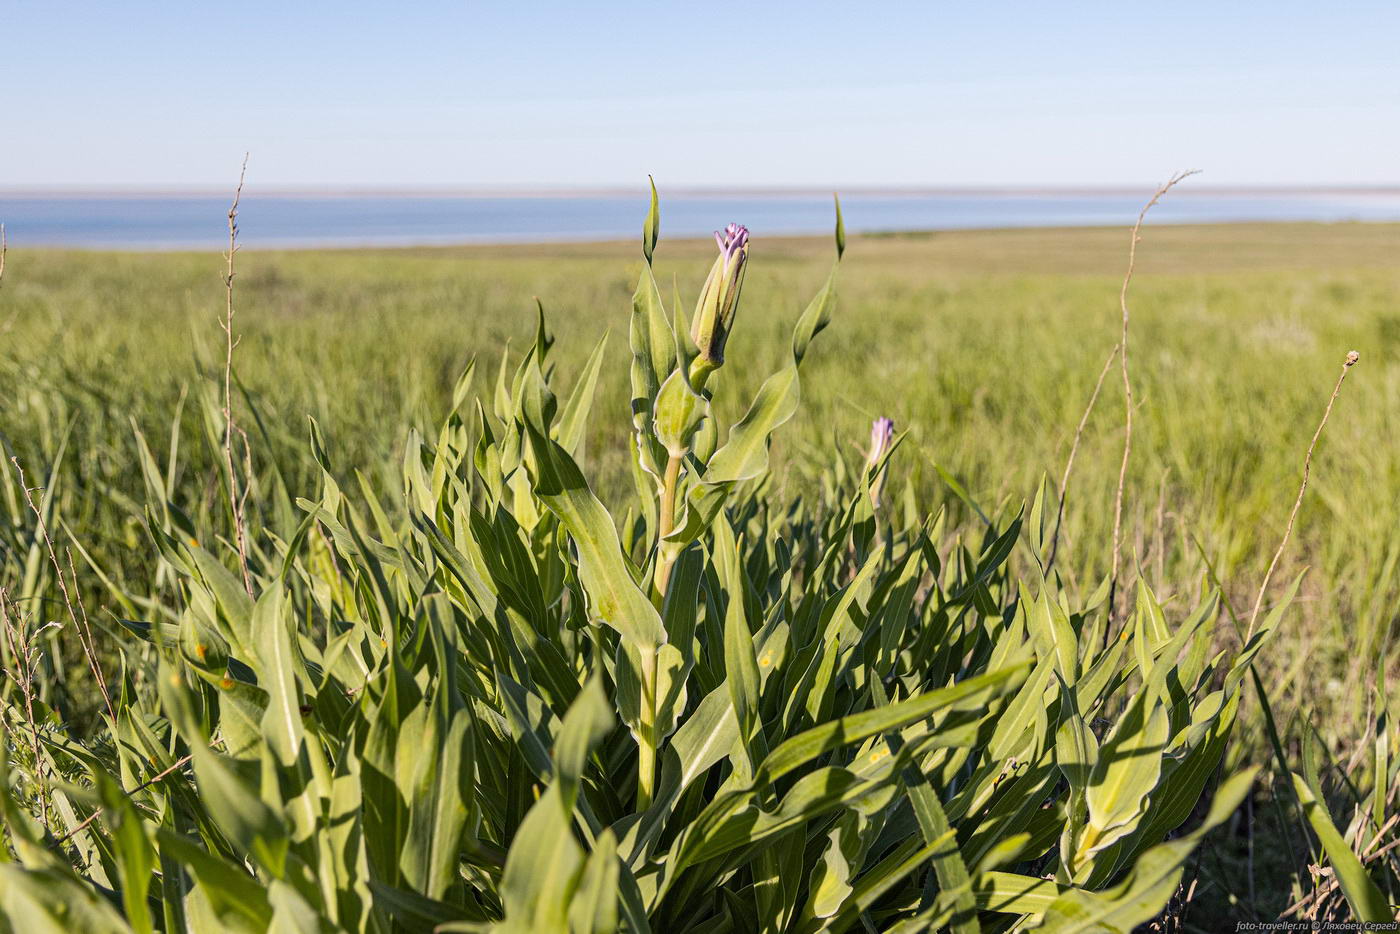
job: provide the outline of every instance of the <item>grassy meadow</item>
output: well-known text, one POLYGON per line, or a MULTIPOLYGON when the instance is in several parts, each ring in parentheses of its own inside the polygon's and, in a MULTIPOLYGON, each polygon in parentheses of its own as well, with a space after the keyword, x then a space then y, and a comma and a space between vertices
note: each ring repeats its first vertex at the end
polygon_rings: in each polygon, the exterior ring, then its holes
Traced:
MULTIPOLYGON (((1226 653, 1213 683, 1242 686, 1238 723, 1210 771, 1213 787, 1252 765, 1264 768, 1250 797, 1194 856, 1190 878, 1170 886, 1176 928, 1213 931, 1211 917, 1272 920, 1297 900, 1312 897, 1307 917, 1352 918, 1333 879, 1305 870, 1327 861, 1300 814, 1308 807, 1287 772, 1304 773, 1379 887, 1400 879, 1391 854, 1373 855, 1395 837, 1394 730, 1383 685, 1400 674, 1400 449, 1393 442, 1400 412, 1400 224, 1146 226, 1130 293, 1130 370, 1137 405, 1124 501, 1124 614, 1171 621, 1165 633, 1208 603, 1217 582, 1228 608, 1211 614, 1193 651, 1202 689, 1212 680, 1205 659, 1226 653), (1232 614, 1245 621, 1288 520, 1305 455, 1348 350, 1362 359, 1349 374, 1311 464, 1310 485, 1263 611, 1283 603, 1291 582, 1308 569, 1257 656, 1244 652, 1232 614), (1251 657, 1268 711, 1234 659, 1251 657)), ((749 695, 735 687, 733 638, 720 593, 747 607, 761 665, 776 620, 814 612, 798 597, 830 573, 832 604, 849 589, 873 586, 856 573, 867 550, 888 550, 863 617, 872 627, 893 615, 876 611, 910 574, 921 528, 942 559, 916 593, 938 619, 935 594, 986 621, 986 644, 969 630, 944 661, 904 660, 891 667, 895 702, 955 674, 991 678, 988 660, 1009 657, 997 607, 1029 606, 1043 552, 1032 530, 984 574, 987 593, 941 581, 984 557, 988 526, 1000 534, 1041 492, 1054 492, 1104 362, 1118 342, 1128 229, 1043 229, 850 236, 829 326, 801 362, 801 407, 774 436, 766 478, 748 474, 726 525, 676 564, 678 578, 703 589, 695 639, 720 662, 687 658, 689 710, 710 691, 733 694, 747 758, 714 767, 706 797, 753 769, 798 729, 880 708, 885 688, 869 686, 855 668, 808 717, 784 709, 765 672, 749 695), (873 422, 891 417, 904 439, 890 457, 874 545, 852 530, 850 577, 818 545, 848 533, 830 518, 857 492, 873 422), (791 556, 802 583, 775 571, 791 556)), ((394 568, 406 619, 435 619, 441 608, 421 592, 444 573, 430 556, 419 577, 384 556, 410 549, 412 520, 366 503, 417 503, 418 446, 455 452, 465 477, 481 398, 505 450, 553 451, 529 431, 537 297, 549 317, 551 386, 573 387, 605 334, 596 387, 570 454, 608 509, 622 537, 622 549, 644 592, 655 507, 639 501, 629 442, 631 298, 644 265, 635 243, 278 252, 246 248, 237 254, 235 415, 248 440, 235 471, 246 479, 256 587, 261 595, 283 567, 302 633, 330 631, 374 604, 370 585, 344 568, 375 555, 394 568), (348 546, 326 516, 337 516, 326 464, 312 455, 312 418, 346 501, 360 503, 380 544, 348 546), (309 506, 331 532, 295 535, 309 506), (477 361, 467 397, 453 396, 467 362, 477 361)), ((230 520, 220 407, 223 376, 224 259, 213 254, 10 249, 0 287, 0 434, 23 469, 117 694, 143 697, 144 733, 174 762, 201 726, 231 763, 241 762, 206 695, 219 683, 188 675, 195 715, 153 689, 166 646, 120 647, 135 639, 121 621, 146 621, 151 632, 204 613, 224 632, 232 618, 209 569, 185 574, 182 535, 216 555, 242 593, 230 520)), ((620 863, 637 874, 610 929, 655 930, 1120 930, 1069 925, 1068 888, 1117 885, 1150 836, 1096 868, 1089 841, 1101 826, 1091 787, 1086 832, 1075 811, 1080 781, 1063 760, 1066 836, 1007 841, 972 820, 982 799, 949 793, 947 815, 911 790, 918 821, 851 810, 834 825, 812 823, 806 842, 774 844, 743 861, 695 830, 677 834, 673 852, 690 861, 665 863, 659 849, 620 863), (863 867, 885 874, 827 912, 821 891, 781 899, 763 889, 786 865, 810 869, 838 890, 863 867), (1039 894, 994 923, 995 896, 983 896, 1015 872, 1040 880, 1062 887, 1038 902, 1039 894), (925 860, 936 883, 882 869, 885 861, 925 860), (953 822, 954 857, 940 856, 932 829, 953 822), (924 833, 927 852, 894 832, 900 819, 924 833), (734 885, 734 895, 705 902, 703 887, 734 885)), ((608 815, 649 814, 663 802, 664 775, 633 804, 605 787, 646 781, 649 726, 584 730, 582 780, 559 760, 498 804, 467 805, 469 845, 447 861, 452 884, 424 881, 406 866, 376 877, 374 896, 301 894, 323 920, 321 929, 484 930, 504 918, 523 925, 520 905, 559 894, 521 888, 524 870, 505 856, 518 832, 541 833, 535 800, 580 794, 575 830, 598 853, 608 815)), ((251 879, 282 879, 279 857, 139 786, 144 773, 116 750, 128 718, 105 715, 73 626, 41 634, 37 696, 53 712, 54 749, 86 736, 129 791, 152 828, 150 866, 162 869, 149 905, 167 906, 146 929, 172 930, 178 860, 167 833, 199 839, 251 879)), ((546 602, 570 687, 552 695, 533 661, 544 724, 552 708, 562 735, 584 718, 606 657, 607 683, 624 683, 623 651, 573 616, 596 597, 563 540, 581 537, 528 457, 534 493, 482 479, 445 492, 439 475, 427 501, 511 502, 527 550, 558 599, 546 602)), ((1060 601, 1078 633, 1085 671, 1102 659, 1097 642, 1110 563, 1125 398, 1116 361, 1088 420, 1070 478, 1051 604, 1060 601)), ((734 426, 769 375, 791 357, 791 332, 832 264, 830 238, 754 239, 727 360, 708 387, 716 423, 734 426)), ((71 748, 55 754, 46 779, 36 737, 28 760, 15 652, 8 643, 11 758, 26 761, 33 777, 16 785, 58 836, 65 822, 82 852, 69 855, 85 880, 97 863, 120 868, 120 880, 146 863, 73 829, 79 816, 118 806, 71 748), (93 787, 97 798, 52 791, 58 780, 93 787)), ((65 619, 58 579, 18 475, 10 463, 0 484, 0 581, 17 616, 65 619)), ((665 241, 656 249, 655 282, 667 307, 693 308, 715 251, 711 241, 665 241)), ((262 800, 269 801, 267 762, 288 770, 280 780, 289 815, 297 750, 312 745, 312 727, 264 755, 262 800)), ((1088 724, 1107 751, 1112 721, 1132 700, 1108 700, 1081 721, 1059 707, 1062 724, 1088 724)), ((312 699, 334 665, 300 648, 312 674, 296 669, 305 711, 332 701, 312 699)), ((94 885, 136 930, 142 898, 128 898, 115 870, 94 885)), ((979 787, 982 773, 958 759, 928 767, 952 789, 979 787)), ((399 673, 426 697, 446 677, 441 661, 399 673)), ((1117 687, 1151 683, 1165 634, 1117 687)), ((271 882, 268 913, 243 918, 251 931, 271 917, 298 917, 271 882)), ((676 811, 707 825, 698 786, 677 791, 676 811)), ((221 766, 191 751, 202 794, 221 766)), ((1008 776, 1026 764, 1005 742, 993 758, 1008 776)), ((488 784, 486 726, 474 741, 479 783, 488 784)), ((526 773, 527 754, 501 752, 500 775, 526 773)), ((231 925, 221 899, 202 895, 197 910, 231 925)), ((489 667, 465 661, 455 677, 491 683, 489 667)), ((911 635, 904 650, 917 656, 939 640, 911 635)), ((402 633, 427 660, 435 637, 402 633)), ((395 855, 376 854, 371 839, 367 865, 375 869, 395 855)), ((290 816, 293 855, 307 838, 290 816)), ((620 831, 606 846, 644 847, 620 831)), ((397 669, 366 647, 368 667, 397 669)), ((1204 805, 1185 808, 1194 824, 1208 817, 1204 805)), ((653 597, 670 625, 665 586, 653 597)), ((580 867, 578 894, 596 882, 580 867)))
MULTIPOLYGON (((1171 594, 1199 588, 1202 546, 1241 613, 1247 612, 1296 494, 1304 454, 1346 352, 1362 353, 1316 456, 1311 487, 1277 580, 1310 566, 1287 637, 1267 663, 1284 706, 1317 707, 1342 738, 1357 739, 1372 698, 1352 686, 1372 678, 1400 599, 1400 452, 1392 444, 1400 371, 1386 350, 1400 339, 1400 225, 1175 225, 1147 229, 1131 296, 1130 364, 1138 409, 1124 514, 1132 552, 1148 579, 1171 594)), ((1126 230, 1065 229, 852 237, 828 348, 811 359, 799 417, 775 439, 775 483, 793 495, 816 484, 833 450, 857 459, 873 417, 888 416, 910 436, 891 472, 896 489, 910 481, 922 511, 947 503, 965 520, 968 512, 939 480, 934 463, 959 480, 985 511, 1033 495, 1042 475, 1057 483, 1094 383, 1120 332, 1118 294, 1126 261, 1126 230)), ((640 260, 633 243, 239 253, 237 373, 260 416, 253 457, 277 462, 293 489, 305 489, 317 471, 306 455, 307 415, 317 418, 341 464, 362 470, 377 484, 397 485, 405 438, 441 419, 462 366, 475 356, 492 381, 503 348, 529 346, 539 297, 549 314, 561 369, 572 376, 602 335, 610 333, 595 408, 626 411, 627 309, 640 260)), ((109 574, 143 579, 150 554, 122 503, 140 501, 143 482, 133 454, 133 424, 164 465, 174 413, 183 409, 185 428, 173 489, 189 512, 219 510, 196 398, 222 378, 223 258, 200 253, 135 254, 13 250, 2 294, 8 348, 0 372, 7 440, 33 470, 48 469, 65 439, 61 513, 109 574)), ((758 242, 746 284, 741 331, 720 378, 737 386, 716 404, 731 422, 780 356, 806 295, 823 279, 829 244, 815 237, 758 242)), ((1121 380, 1115 363, 1080 445, 1063 526, 1069 581, 1090 590, 1107 571, 1123 423, 1121 380)), ((591 479, 610 503, 628 494, 625 421, 595 419, 584 456, 591 479)), ((668 300, 675 280, 687 309, 711 256, 709 242, 666 242, 657 254, 657 279, 668 300)))

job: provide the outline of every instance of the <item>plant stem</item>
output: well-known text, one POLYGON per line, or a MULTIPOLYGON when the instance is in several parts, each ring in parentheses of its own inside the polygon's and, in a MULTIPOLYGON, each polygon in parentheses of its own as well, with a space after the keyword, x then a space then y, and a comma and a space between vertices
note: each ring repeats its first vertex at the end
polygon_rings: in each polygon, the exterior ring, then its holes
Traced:
POLYGON ((657 658, 655 649, 644 649, 641 654, 642 664, 642 707, 638 765, 637 811, 642 811, 649 807, 652 802, 655 784, 657 741, 655 723, 657 676, 657 658))
POLYGON ((1242 645, 1247 645, 1254 634, 1258 618, 1270 580, 1290 539, 1296 519, 1308 486, 1313 455, 1349 371, 1359 360, 1359 354, 1353 350, 1346 357, 1323 414, 1308 448, 1304 460, 1302 480, 1282 538, 1267 569, 1255 600, 1242 645))
POLYGON ((1108 604, 1108 619, 1104 631, 1106 649, 1115 612, 1121 560, 1122 518, 1125 486, 1132 444, 1134 403, 1129 371, 1129 316, 1128 293, 1136 264, 1136 248, 1141 239, 1141 228, 1148 213, 1170 189, 1189 176, 1197 174, 1200 170, 1188 170, 1175 174, 1158 189, 1142 209, 1132 230, 1127 268, 1120 291, 1121 335, 1119 343, 1121 372, 1125 401, 1125 421, 1124 444, 1115 499, 1112 549, 1113 547, 1108 604))
MULTIPOLYGON (((657 683, 657 659, 653 650, 649 655, 643 653, 642 670, 642 735, 639 745, 637 802, 639 811, 650 805, 655 782, 656 741, 655 722, 657 683)), ((674 554, 669 554, 663 539, 673 530, 676 497, 684 455, 671 454, 668 459, 663 481, 658 523, 658 553, 654 584, 654 602, 658 610, 662 609, 675 559, 674 554)))
MULTIPOLYGON (((244 587, 250 597, 254 595, 248 561, 244 509, 246 490, 240 494, 233 452, 235 425, 231 392, 234 351, 239 341, 233 334, 233 324, 235 312, 234 298, 235 256, 239 248, 237 242, 237 219, 248 159, 246 152, 231 208, 228 212, 229 247, 226 255, 227 269, 225 278, 226 290, 226 314, 221 326, 226 336, 226 356, 223 381, 224 451, 225 465, 228 475, 229 496, 234 535, 244 587)), ((251 485, 251 475, 245 481, 251 485)))
POLYGON ((639 745, 637 811, 644 811, 651 806, 655 777, 655 769, 656 751, 654 739, 649 738, 639 745))
POLYGON ((671 455, 668 460, 664 477, 658 524, 658 562, 654 581, 658 602, 665 597, 675 559, 675 555, 668 555, 664 543, 664 538, 673 531, 676 495, 684 456, 671 455))

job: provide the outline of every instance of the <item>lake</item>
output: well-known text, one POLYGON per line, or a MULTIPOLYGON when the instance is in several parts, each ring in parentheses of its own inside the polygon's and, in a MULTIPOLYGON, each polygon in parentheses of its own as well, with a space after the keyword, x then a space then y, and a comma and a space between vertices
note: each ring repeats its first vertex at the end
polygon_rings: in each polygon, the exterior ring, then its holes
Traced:
MULTIPOLYGON (((436 245, 464 243, 619 239, 637 237, 646 211, 645 195, 538 195, 509 197, 453 195, 262 195, 245 193, 240 213, 240 242, 249 248, 436 245)), ((51 195, 0 193, 0 220, 7 228, 10 245, 137 249, 219 249, 226 241, 227 196, 51 195)), ((847 226, 852 233, 1014 227, 1131 225, 1149 192, 991 192, 853 193, 841 199, 847 226)), ((1241 221, 1400 221, 1400 191, 1200 192, 1180 187, 1152 211, 1153 223, 1207 223, 1241 221)), ((732 220, 747 224, 757 236, 819 234, 832 229, 830 197, 813 194, 689 194, 662 196, 662 236, 704 236, 732 220)))

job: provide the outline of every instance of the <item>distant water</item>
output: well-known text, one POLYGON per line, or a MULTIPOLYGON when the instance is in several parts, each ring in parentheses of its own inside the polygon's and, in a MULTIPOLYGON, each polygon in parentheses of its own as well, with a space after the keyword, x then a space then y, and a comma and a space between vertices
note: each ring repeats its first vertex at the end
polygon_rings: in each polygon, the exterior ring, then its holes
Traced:
MULTIPOLYGON (((642 196, 268 196, 247 194, 240 210, 240 242, 248 247, 378 246, 637 238, 647 206, 642 196)), ((136 249, 216 249, 226 242, 227 197, 51 196, 0 194, 0 221, 5 224, 11 246, 59 246, 136 249)), ((845 222, 852 233, 1018 227, 1126 225, 1134 221, 1145 194, 1101 193, 929 193, 905 194, 852 194, 842 199, 845 222)), ((1153 210, 1153 223, 1206 223, 1240 221, 1400 221, 1400 193, 1189 193, 1180 189, 1153 210)), ((661 216, 663 237, 705 236, 732 220, 747 224, 757 235, 819 234, 831 230, 833 215, 829 198, 815 195, 687 195, 664 197, 661 216)))

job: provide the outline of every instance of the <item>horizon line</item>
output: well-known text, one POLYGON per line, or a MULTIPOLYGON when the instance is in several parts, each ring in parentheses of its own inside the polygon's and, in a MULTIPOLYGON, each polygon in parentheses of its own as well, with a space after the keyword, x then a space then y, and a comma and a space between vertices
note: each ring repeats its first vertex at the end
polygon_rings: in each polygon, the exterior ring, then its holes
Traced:
MULTIPOLYGON (((795 185, 681 185, 661 188, 664 197, 690 198, 746 197, 909 196, 959 195, 968 196, 1075 196, 1138 195, 1152 190, 1146 182, 1140 187, 1126 184, 1092 185, 1004 184, 996 185, 865 185, 837 186, 795 185)), ((415 185, 248 185, 244 195, 293 198, 341 198, 374 197, 490 199, 631 197, 646 192, 646 186, 605 185, 589 186, 515 185, 492 186, 415 185)), ((212 186, 80 185, 14 185, 0 187, 0 198, 22 199, 103 198, 202 198, 227 197, 233 188, 212 186)), ((1175 190, 1174 196, 1285 195, 1298 196, 1340 194, 1366 196, 1400 195, 1400 183, 1361 183, 1353 184, 1200 184, 1175 190)))

